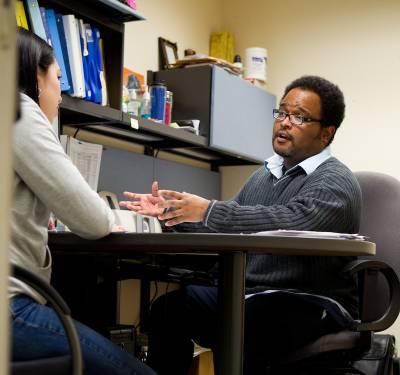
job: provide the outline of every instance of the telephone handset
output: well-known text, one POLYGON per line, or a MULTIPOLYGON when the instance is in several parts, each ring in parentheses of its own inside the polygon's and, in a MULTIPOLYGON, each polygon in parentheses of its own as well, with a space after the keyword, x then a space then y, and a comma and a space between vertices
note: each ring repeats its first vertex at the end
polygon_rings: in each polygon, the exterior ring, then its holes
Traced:
POLYGON ((147 233, 161 233, 162 229, 160 224, 157 218, 141 215, 133 211, 127 210, 121 210, 119 206, 117 197, 114 193, 106 191, 102 191, 98 193, 101 197, 111 209, 115 217, 115 223, 124 227, 128 232, 147 233))

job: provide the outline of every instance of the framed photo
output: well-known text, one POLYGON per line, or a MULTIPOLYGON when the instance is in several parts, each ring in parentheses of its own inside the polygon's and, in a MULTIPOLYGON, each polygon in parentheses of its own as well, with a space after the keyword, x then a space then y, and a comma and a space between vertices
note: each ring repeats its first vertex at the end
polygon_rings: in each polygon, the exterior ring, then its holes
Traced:
POLYGON ((178 60, 177 43, 174 43, 167 40, 163 38, 159 37, 158 39, 159 43, 159 70, 169 69, 171 64, 173 64, 178 60))

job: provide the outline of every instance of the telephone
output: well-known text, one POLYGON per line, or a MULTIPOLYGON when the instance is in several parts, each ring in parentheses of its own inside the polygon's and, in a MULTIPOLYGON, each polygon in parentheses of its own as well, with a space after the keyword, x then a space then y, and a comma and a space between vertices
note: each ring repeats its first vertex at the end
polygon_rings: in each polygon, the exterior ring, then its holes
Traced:
POLYGON ((115 217, 115 223, 124 227, 127 232, 148 233, 161 233, 162 229, 158 219, 153 217, 141 215, 133 211, 127 210, 121 210, 119 206, 117 197, 114 193, 106 191, 102 191, 98 193, 101 197, 111 209, 115 217))

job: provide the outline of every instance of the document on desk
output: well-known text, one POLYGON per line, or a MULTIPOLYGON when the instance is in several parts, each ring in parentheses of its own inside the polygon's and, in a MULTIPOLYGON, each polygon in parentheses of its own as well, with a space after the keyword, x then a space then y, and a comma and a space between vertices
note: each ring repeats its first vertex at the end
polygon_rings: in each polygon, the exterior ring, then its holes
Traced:
POLYGON ((364 241, 366 240, 366 237, 358 234, 341 233, 331 232, 306 231, 295 230, 275 230, 271 231, 265 231, 261 232, 253 233, 254 235, 269 236, 295 237, 308 238, 331 239, 359 240, 364 241))
POLYGON ((100 170, 102 151, 102 145, 95 144, 81 141, 71 137, 68 137, 66 144, 66 151, 72 161, 93 190, 97 191, 98 187, 98 183, 100 170))

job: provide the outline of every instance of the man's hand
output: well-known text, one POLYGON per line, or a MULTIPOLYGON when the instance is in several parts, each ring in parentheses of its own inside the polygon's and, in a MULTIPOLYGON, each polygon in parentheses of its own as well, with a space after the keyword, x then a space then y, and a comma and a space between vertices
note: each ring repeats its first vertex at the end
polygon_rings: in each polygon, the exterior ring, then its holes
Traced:
POLYGON ((128 201, 123 201, 119 202, 120 206, 125 207, 142 215, 157 217, 163 213, 163 208, 159 208, 158 204, 165 199, 160 197, 158 189, 158 182, 154 181, 152 185, 152 194, 141 194, 129 192, 124 192, 123 195, 132 200, 128 201))
POLYGON ((199 196, 183 192, 183 193, 167 190, 160 190, 159 193, 160 197, 169 198, 159 202, 158 206, 161 210, 165 208, 174 208, 157 217, 161 220, 167 220, 164 225, 171 226, 186 222, 201 222, 204 218, 206 212, 210 203, 210 201, 199 196))

